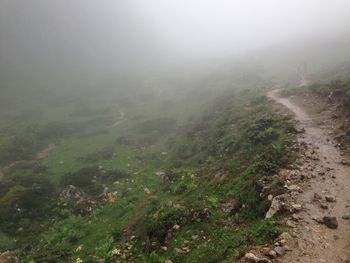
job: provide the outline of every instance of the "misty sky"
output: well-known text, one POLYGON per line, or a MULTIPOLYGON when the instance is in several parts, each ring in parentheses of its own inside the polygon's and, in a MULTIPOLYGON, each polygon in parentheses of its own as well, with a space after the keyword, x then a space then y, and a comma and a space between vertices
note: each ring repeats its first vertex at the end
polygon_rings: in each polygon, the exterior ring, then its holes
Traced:
POLYGON ((0 0, 0 60, 1 72, 17 74, 48 74, 67 71, 72 73, 93 72, 111 72, 137 65, 144 67, 165 60, 200 58, 238 54, 252 50, 282 44, 318 38, 328 38, 350 32, 350 0, 168 0, 0 0))

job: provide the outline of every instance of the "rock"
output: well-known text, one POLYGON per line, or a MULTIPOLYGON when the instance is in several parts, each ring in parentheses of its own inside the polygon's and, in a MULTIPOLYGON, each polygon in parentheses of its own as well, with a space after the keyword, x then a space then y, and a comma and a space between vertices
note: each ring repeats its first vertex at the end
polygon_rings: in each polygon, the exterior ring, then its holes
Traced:
POLYGON ((335 197, 330 195, 326 195, 325 198, 326 201, 329 202, 336 202, 336 198, 335 197))
POLYGON ((246 253, 244 257, 248 262, 258 262, 259 260, 259 258, 255 255, 253 253, 249 252, 250 253, 246 253))
POLYGON ((280 196, 277 196, 273 198, 271 205, 265 216, 265 218, 269 218, 273 217, 276 213, 280 211, 282 207, 282 205, 278 197, 280 196))
POLYGON ((0 263, 18 263, 19 261, 16 255, 13 253, 9 251, 6 251, 0 254, 0 263))
POLYGON ((323 224, 325 224, 328 228, 335 229, 338 227, 338 222, 336 218, 337 217, 328 216, 324 216, 323 219, 323 224))
POLYGON ((298 211, 302 210, 302 206, 299 204, 292 204, 292 207, 294 211, 298 211))
POLYGON ((276 255, 283 256, 285 253, 285 249, 284 248, 280 246, 276 246, 274 249, 274 251, 278 254, 276 255))
POLYGON ((267 198, 268 198, 269 201, 272 201, 273 197, 272 193, 271 195, 270 193, 267 198))
POLYGON ((292 214, 292 219, 293 221, 297 221, 297 222, 302 219, 299 215, 295 214, 292 214))
POLYGON ((305 133, 305 128, 303 127, 299 129, 295 129, 296 133, 305 133))
POLYGON ((191 239, 192 237, 192 240, 197 240, 198 239, 198 235, 192 235, 191 239))
POLYGON ((164 263, 174 263, 170 260, 165 260, 164 263))
POLYGON ((342 159, 340 163, 344 165, 350 165, 350 162, 348 160, 342 159))
POLYGON ((276 251, 272 250, 271 249, 268 253, 268 256, 272 258, 278 257, 277 256, 277 255, 276 251))
POLYGON ((291 186, 287 186, 287 189, 291 191, 293 191, 302 192, 301 188, 299 186, 295 185, 289 185, 291 186))
POLYGON ((260 258, 256 256, 256 255, 251 252, 247 253, 246 253, 244 257, 245 261, 242 262, 257 263, 271 263, 271 261, 265 258, 260 258))
POLYGON ((347 215, 343 215, 342 218, 342 219, 346 220, 350 220, 350 214, 345 214, 347 215))
POLYGON ((297 225, 290 220, 287 220, 286 223, 287 226, 293 228, 297 227, 295 226, 297 225))
POLYGON ((233 199, 227 202, 222 205, 221 210, 222 212, 227 213, 231 215, 233 215, 237 213, 240 209, 241 208, 241 204, 235 199, 233 199))
POLYGON ((292 249, 287 245, 286 245, 282 247, 286 250, 284 251, 292 251, 292 249))
POLYGON ((182 250, 186 253, 190 252, 192 250, 188 247, 182 247, 182 250))
POLYGON ((314 195, 313 199, 316 200, 322 200, 322 196, 317 193, 314 193, 314 195))
POLYGON ((150 190, 146 187, 145 186, 144 191, 146 194, 150 194, 151 193, 150 190))
POLYGON ((180 256, 186 254, 186 251, 183 250, 178 248, 176 248, 175 247, 174 252, 176 256, 180 256))
POLYGON ((83 244, 82 244, 78 246, 75 251, 78 252, 80 252, 83 248, 83 244))
POLYGON ((286 244, 287 241, 285 239, 281 239, 279 242, 282 246, 286 244))
POLYGON ((180 226, 176 224, 173 226, 174 231, 175 230, 181 229, 180 228, 180 226))
POLYGON ((84 192, 81 190, 72 185, 68 185, 59 195, 60 199, 72 199, 77 200, 81 199, 86 196, 85 192, 84 192))
POLYGON ((323 203, 320 203, 320 207, 323 209, 328 209, 328 205, 323 203))
POLYGON ((74 212, 75 212, 81 215, 87 215, 91 213, 96 206, 97 205, 96 201, 95 201, 91 199, 85 198, 80 198, 74 205, 74 212))
POLYGON ((324 221, 322 217, 312 216, 312 220, 316 221, 317 223, 324 224, 324 221))

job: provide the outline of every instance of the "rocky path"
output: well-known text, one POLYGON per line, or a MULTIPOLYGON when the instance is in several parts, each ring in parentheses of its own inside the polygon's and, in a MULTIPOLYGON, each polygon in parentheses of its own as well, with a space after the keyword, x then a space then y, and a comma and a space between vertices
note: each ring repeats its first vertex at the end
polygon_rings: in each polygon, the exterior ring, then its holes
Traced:
POLYGON ((344 262, 350 262, 350 162, 343 158, 343 154, 337 146, 337 143, 328 136, 329 132, 315 121, 313 121, 313 116, 301 107, 299 103, 293 101, 288 98, 284 98, 279 95, 279 90, 272 90, 266 95, 273 101, 284 106, 294 114, 299 126, 304 132, 300 134, 298 139, 300 144, 305 146, 306 150, 303 157, 300 165, 294 172, 300 178, 292 183, 300 188, 294 195, 294 202, 301 205, 301 210, 292 215, 287 224, 290 228, 289 232, 294 239, 294 245, 287 247, 285 255, 281 258, 281 262, 286 262, 290 263, 297 262, 323 262, 327 263, 344 262))

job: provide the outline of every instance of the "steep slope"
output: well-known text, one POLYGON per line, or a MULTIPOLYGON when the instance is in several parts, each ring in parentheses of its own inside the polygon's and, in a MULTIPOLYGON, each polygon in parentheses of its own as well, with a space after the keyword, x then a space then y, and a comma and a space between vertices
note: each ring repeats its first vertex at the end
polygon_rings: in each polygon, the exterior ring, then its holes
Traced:
MULTIPOLYGON (((268 177, 273 179, 275 173, 295 160, 291 147, 295 136, 293 125, 290 118, 274 113, 264 95, 265 89, 240 90, 228 90, 215 99, 203 102, 198 101, 198 92, 193 92, 190 98, 179 100, 174 107, 167 101, 168 111, 163 110, 160 117, 155 107, 164 107, 163 103, 153 99, 146 103, 144 97, 133 108, 126 109, 128 118, 118 126, 111 128, 117 108, 110 109, 111 118, 102 123, 92 122, 92 127, 99 126, 102 132, 65 129, 71 122, 64 126, 48 124, 29 131, 34 141, 44 137, 57 142, 55 148, 41 160, 35 160, 32 144, 28 144, 31 151, 24 155, 27 161, 18 160, 15 165, 8 167, 19 143, 25 145, 15 135, 4 132, 2 151, 9 159, 5 164, 4 177, 0 184, 0 252, 11 249, 22 261, 49 262, 142 262, 161 263, 170 259, 173 263, 188 262, 232 262, 251 247, 272 242, 280 232, 280 226, 274 219, 264 219, 269 206, 266 195, 262 194, 261 178, 268 177), (185 113, 178 114, 179 109, 195 114, 201 109, 201 117, 192 118, 190 122, 182 122, 182 126, 176 125, 175 117, 185 113)), ((81 111, 76 108, 65 107, 69 119, 80 120, 87 116, 80 116, 81 111)), ((276 192, 283 190, 280 182, 272 180, 270 190, 276 192)), ((91 117, 101 120, 99 108, 90 110, 91 117)), ((53 116, 63 117, 61 108, 58 113, 52 108, 53 116)), ((28 129, 22 129, 23 137, 28 138, 28 129)), ((19 128, 15 122, 13 129, 19 128)))

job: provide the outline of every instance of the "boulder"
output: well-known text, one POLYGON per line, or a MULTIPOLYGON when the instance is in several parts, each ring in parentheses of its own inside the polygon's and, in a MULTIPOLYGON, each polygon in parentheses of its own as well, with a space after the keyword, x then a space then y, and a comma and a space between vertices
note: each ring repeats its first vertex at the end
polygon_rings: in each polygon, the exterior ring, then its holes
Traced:
POLYGON ((13 253, 9 251, 6 251, 0 254, 0 263, 18 263, 19 261, 16 255, 13 253))

